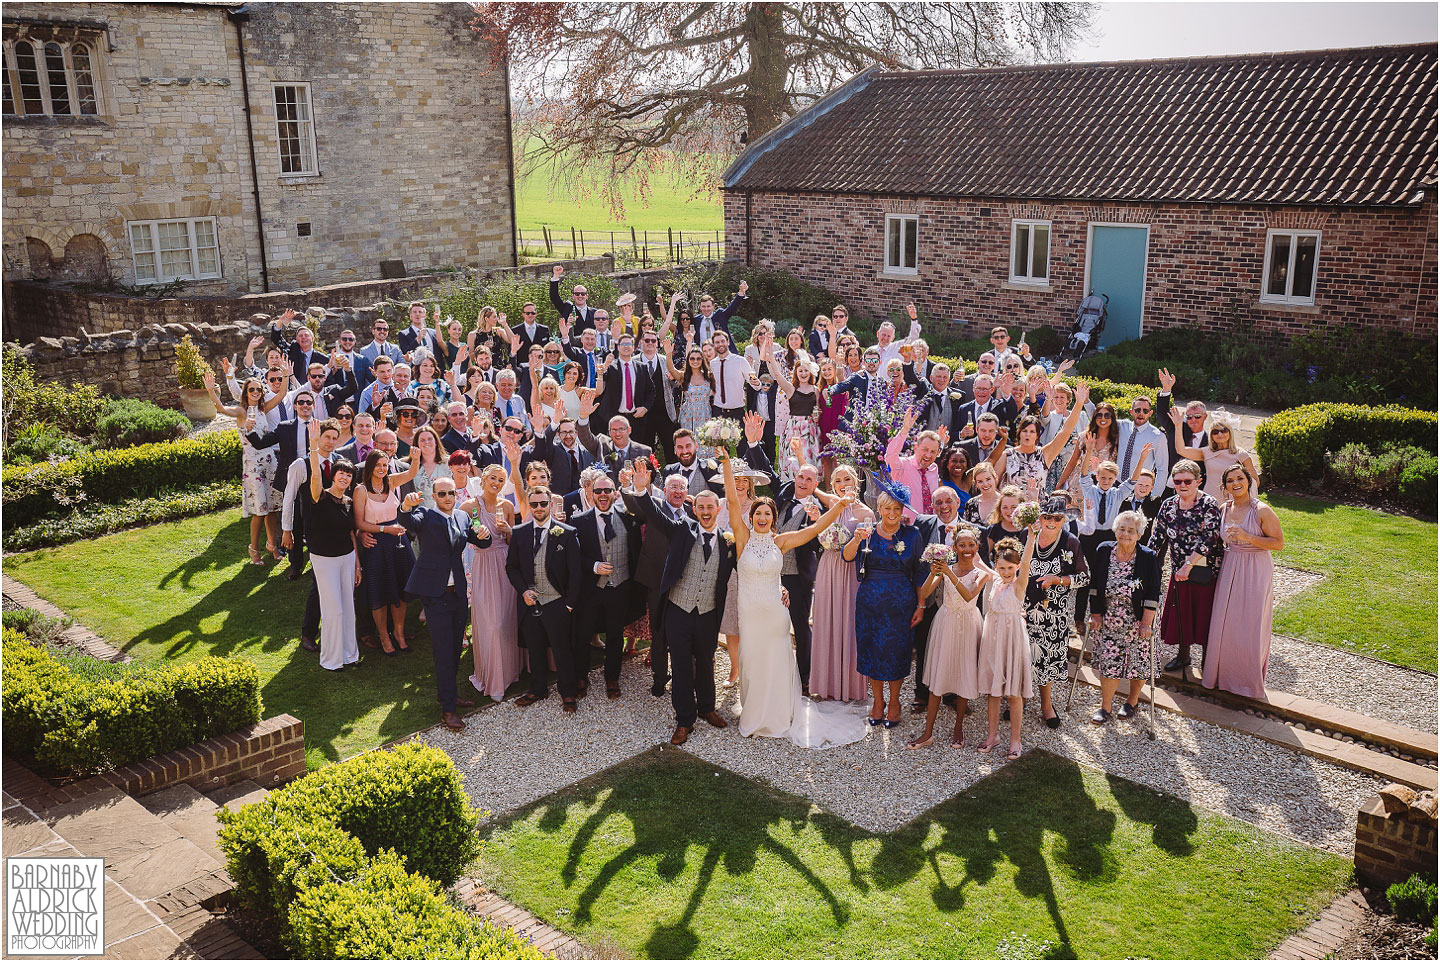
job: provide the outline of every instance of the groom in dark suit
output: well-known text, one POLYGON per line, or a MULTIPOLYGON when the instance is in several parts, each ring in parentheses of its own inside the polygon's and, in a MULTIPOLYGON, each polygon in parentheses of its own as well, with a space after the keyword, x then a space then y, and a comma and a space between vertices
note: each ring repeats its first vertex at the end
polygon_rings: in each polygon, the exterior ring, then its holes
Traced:
POLYGON ((491 533, 483 527, 474 529, 470 515, 456 507, 457 493, 453 479, 441 478, 435 481, 432 492, 437 507, 433 509, 421 509, 423 497, 419 492, 407 495, 397 518, 401 525, 417 537, 421 550, 406 587, 408 593, 421 597, 431 638, 438 701, 442 709, 442 723, 452 731, 463 731, 467 726, 457 713, 457 707, 473 707, 473 700, 458 698, 456 680, 465 629, 470 622, 466 575, 462 559, 466 543, 483 549, 491 544, 491 533))
POLYGON ((683 746, 700 717, 719 729, 728 725, 715 709, 714 661, 721 614, 724 610, 729 577, 735 566, 735 548, 718 528, 719 497, 707 489, 693 497, 694 520, 683 514, 676 515, 648 494, 653 477, 649 464, 638 460, 633 470, 633 483, 625 492, 626 503, 649 526, 664 532, 669 541, 660 591, 665 600, 662 618, 672 668, 672 699, 677 725, 670 743, 683 746))
POLYGON ((557 673, 556 686, 561 695, 564 712, 575 713, 578 684, 573 622, 583 588, 581 552, 575 528, 550 519, 550 489, 535 485, 527 495, 532 520, 513 528, 506 563, 506 574, 519 595, 519 635, 529 654, 531 682, 529 691, 516 700, 516 705, 523 708, 549 695, 545 669, 547 647, 554 658, 557 673))

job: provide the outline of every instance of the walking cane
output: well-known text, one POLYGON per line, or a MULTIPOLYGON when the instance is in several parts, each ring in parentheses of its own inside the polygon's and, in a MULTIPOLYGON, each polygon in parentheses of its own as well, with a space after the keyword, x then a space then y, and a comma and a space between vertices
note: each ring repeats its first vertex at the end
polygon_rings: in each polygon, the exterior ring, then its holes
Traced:
MULTIPOLYGON (((1081 637, 1082 645, 1075 671, 1071 679, 1065 709, 1068 714, 1079 674, 1083 668, 1085 649, 1089 632, 1089 619, 1087 618, 1084 623, 1081 637)), ((1152 659, 1152 670, 1153 668, 1153 657, 1152 659)))
POLYGON ((1156 698, 1156 648, 1155 635, 1152 628, 1150 640, 1151 681, 1150 702, 1150 722, 1148 734, 1151 741, 1156 740, 1155 728, 1156 698))

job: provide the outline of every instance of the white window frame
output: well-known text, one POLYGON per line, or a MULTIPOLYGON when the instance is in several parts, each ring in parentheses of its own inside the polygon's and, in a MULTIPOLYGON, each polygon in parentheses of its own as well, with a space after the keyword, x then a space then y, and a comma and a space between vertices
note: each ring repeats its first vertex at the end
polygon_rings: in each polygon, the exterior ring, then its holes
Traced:
POLYGON ((277 156, 280 166, 280 176, 285 178, 296 177, 316 177, 320 175, 315 134, 315 111, 310 82, 295 82, 281 83, 277 82, 272 84, 272 104, 275 109, 275 120, 277 143, 277 156), (283 138, 281 131, 281 122, 278 99, 280 90, 291 88, 303 91, 305 109, 308 114, 308 120, 295 121, 301 125, 301 159, 305 157, 305 145, 308 141, 311 168, 297 171, 284 171, 285 155, 281 145, 283 138))
POLYGON ((1280 229, 1272 228, 1267 230, 1265 239, 1264 260, 1261 281, 1259 303, 1299 306, 1312 306, 1316 303, 1322 240, 1322 232, 1318 230, 1298 229, 1280 229), (1286 285, 1288 290, 1293 290, 1294 269, 1300 238, 1311 237, 1315 238, 1315 256, 1314 273, 1311 279, 1311 288, 1309 296, 1296 296, 1289 294, 1278 295, 1269 293, 1272 264, 1273 240, 1276 235, 1288 235, 1291 239, 1289 258, 1286 267, 1286 285))
POLYGON ((131 250, 133 275, 136 285, 164 284, 179 280, 203 280, 218 279, 223 276, 223 266, 220 254, 218 225, 214 217, 168 218, 144 221, 130 221, 126 223, 126 237, 131 250), (159 224, 182 223, 186 225, 190 265, 190 272, 183 274, 170 275, 164 272, 159 239, 159 224), (196 241, 196 225, 209 222, 215 239, 216 273, 201 273, 199 269, 199 247, 196 241), (154 278, 141 278, 133 232, 134 227, 148 229, 151 241, 151 253, 154 258, 154 278))
POLYGON ((1051 250, 1053 246, 1053 227, 1051 221, 1035 219, 1014 219, 1012 223, 1008 269, 1010 284, 1043 287, 1050 285, 1049 266, 1051 250), (1047 232, 1047 245, 1045 253, 1045 275, 1041 277, 1016 274, 1014 269, 1016 256, 1016 249, 1021 227, 1028 227, 1025 262, 1027 271, 1033 268, 1035 227, 1044 227, 1047 232))
POLYGON ((918 242, 918 214, 887 214, 883 239, 883 274, 913 276, 918 274, 919 247, 918 242), (890 248, 891 224, 900 224, 900 241, 898 254, 901 264, 892 264, 890 260, 890 248), (903 263, 906 248, 905 233, 907 224, 915 240, 915 263, 907 267, 903 263))
POLYGON ((34 37, 14 37, 3 41, 3 61, 0 66, 6 73, 12 93, 14 112, 3 115, 9 117, 34 117, 41 116, 59 119, 76 119, 101 117, 105 112, 99 64, 100 35, 85 35, 71 41, 47 40, 34 37), (21 43, 27 43, 36 56, 37 78, 42 106, 41 113, 26 113, 22 92, 16 48, 21 43), (57 114, 54 110, 48 60, 45 49, 50 43, 61 47, 69 112, 57 114), (90 84, 94 100, 94 112, 82 114, 79 88, 72 53, 74 44, 84 44, 89 56, 90 84))

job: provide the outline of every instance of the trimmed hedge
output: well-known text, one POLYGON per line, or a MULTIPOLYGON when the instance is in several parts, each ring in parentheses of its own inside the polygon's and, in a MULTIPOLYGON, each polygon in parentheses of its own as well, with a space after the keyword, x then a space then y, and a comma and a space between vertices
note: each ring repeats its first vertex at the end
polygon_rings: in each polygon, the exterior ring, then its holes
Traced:
POLYGON ((153 497, 130 499, 115 505, 86 505, 85 509, 57 518, 48 518, 28 526, 6 525, 0 532, 4 550, 23 551, 64 544, 83 539, 98 537, 129 528, 182 519, 238 505, 242 502, 242 485, 240 481, 222 481, 164 491, 153 497))
POLYGON ((111 448, 127 448, 143 444, 179 440, 191 429, 191 423, 185 415, 177 411, 162 408, 150 402, 136 399, 118 399, 112 401, 95 426, 96 439, 100 446, 111 448))
POLYGON ((7 629, 4 642, 3 719, 7 734, 7 750, 29 757, 40 770, 53 775, 82 775, 126 765, 259 722, 261 711, 258 672, 253 664, 235 659, 207 658, 182 664, 157 667, 126 666, 120 678, 87 678, 75 673, 51 654, 7 629))
POLYGON ((311 774, 239 811, 220 810, 220 840, 241 906, 277 924, 286 945, 297 957, 364 958, 540 958, 532 946, 514 934, 497 930, 450 907, 436 886, 450 886, 478 854, 477 818, 449 756, 432 747, 410 742, 391 751, 374 751, 311 774))
MULTIPOLYGON (((1411 445, 1432 452, 1436 452, 1437 412, 1395 406, 1373 407, 1351 404, 1317 403, 1284 410, 1262 422, 1256 432, 1256 451, 1264 468, 1263 481, 1267 484, 1302 484, 1323 476, 1326 452, 1338 450, 1350 442, 1374 446, 1387 442, 1411 445)), ((1414 478, 1410 484, 1420 483, 1422 479, 1414 478)))
POLYGON ((126 449, 91 452, 63 462, 6 468, 0 476, 0 488, 7 525, 30 525, 40 519, 66 513, 77 499, 109 504, 155 493, 167 487, 239 479, 241 464, 241 438, 234 432, 216 432, 185 440, 143 445, 126 449))

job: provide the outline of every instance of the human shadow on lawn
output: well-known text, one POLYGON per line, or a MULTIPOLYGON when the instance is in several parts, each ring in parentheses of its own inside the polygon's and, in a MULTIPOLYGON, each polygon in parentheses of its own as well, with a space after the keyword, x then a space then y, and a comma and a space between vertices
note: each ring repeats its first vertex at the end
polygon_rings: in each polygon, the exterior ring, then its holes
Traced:
POLYGON ((732 877, 750 874, 762 853, 777 858, 823 903, 838 929, 847 926, 854 908, 829 888, 824 877, 778 837, 811 826, 849 870, 858 891, 898 889, 924 872, 934 875, 931 896, 938 911, 949 914, 964 909, 967 889, 991 882, 1004 861, 1013 865, 1019 895, 1042 900, 1060 938, 1050 957, 1075 957, 1052 876, 1052 864, 1079 881, 1112 881, 1118 872, 1110 847, 1117 817, 1090 798, 1078 765, 1037 751, 891 833, 871 833, 827 812, 816 810, 808 800, 772 791, 682 753, 661 747, 581 782, 512 816, 506 823, 526 819, 538 812, 537 827, 546 834, 563 833, 576 805, 587 811, 570 844, 559 881, 568 889, 581 884, 573 922, 583 926, 591 920, 595 904, 618 875, 642 860, 654 860, 655 873, 669 882, 680 877, 693 857, 700 860, 693 887, 680 917, 659 921, 644 944, 644 954, 657 958, 684 958, 701 948, 693 924, 718 867, 732 877), (599 834, 614 838, 605 823, 617 814, 629 822, 634 841, 585 879, 583 857, 599 834), (867 870, 856 865, 855 843, 867 847, 877 840, 880 847, 867 870), (663 804, 658 804, 652 779, 665 777, 663 804), (962 865, 960 876, 941 862, 962 865), (939 843, 929 840, 938 827, 939 843))

